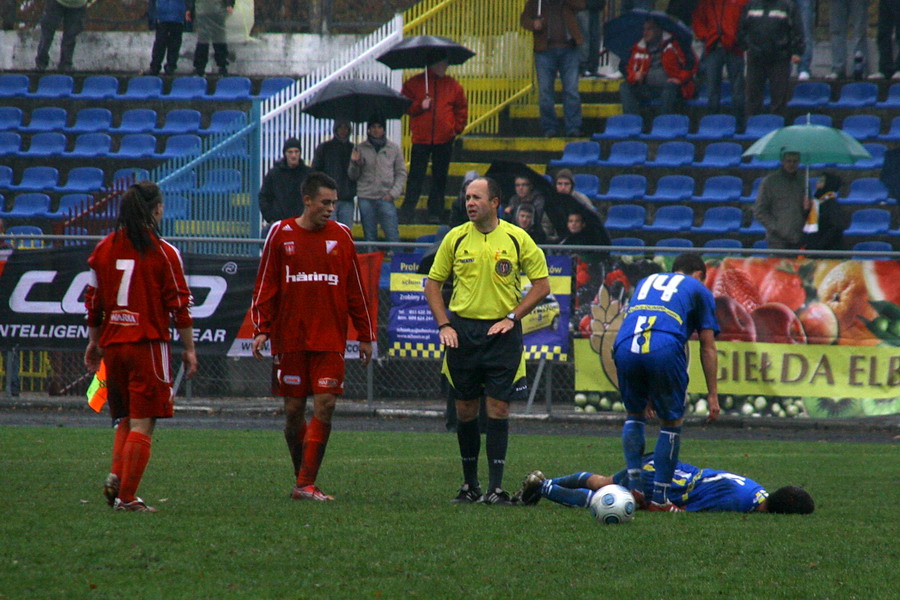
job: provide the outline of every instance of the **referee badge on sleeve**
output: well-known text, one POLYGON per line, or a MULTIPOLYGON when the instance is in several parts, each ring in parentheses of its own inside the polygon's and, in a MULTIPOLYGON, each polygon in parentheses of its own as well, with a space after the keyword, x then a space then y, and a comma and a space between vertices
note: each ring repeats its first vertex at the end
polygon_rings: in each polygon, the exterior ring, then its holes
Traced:
POLYGON ((496 273, 502 277, 505 277, 512 273, 513 269, 511 261, 508 259, 504 258, 497 261, 495 268, 496 273))

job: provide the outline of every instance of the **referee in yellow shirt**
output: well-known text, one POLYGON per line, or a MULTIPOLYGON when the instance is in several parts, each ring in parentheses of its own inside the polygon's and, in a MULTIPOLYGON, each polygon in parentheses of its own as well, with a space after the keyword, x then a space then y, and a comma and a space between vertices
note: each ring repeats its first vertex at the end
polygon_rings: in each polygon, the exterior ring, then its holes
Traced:
POLYGON ((521 320, 550 293, 547 264, 543 252, 523 229, 498 218, 501 188, 493 179, 482 177, 470 182, 466 188, 465 205, 469 222, 454 228, 443 239, 425 283, 425 295, 438 326, 440 342, 446 349, 442 371, 448 379, 456 406, 458 421, 457 434, 465 481, 454 501, 468 503, 481 501, 488 504, 511 504, 510 495, 501 487, 508 443, 509 402, 528 398, 521 320), (481 442, 478 419, 481 395, 486 396, 487 420, 486 447, 489 469, 488 493, 483 496, 478 478, 478 461, 481 442), (448 311, 441 294, 441 286, 452 274, 454 287, 448 311), (531 282, 531 287, 523 299, 520 275, 523 271, 531 282))

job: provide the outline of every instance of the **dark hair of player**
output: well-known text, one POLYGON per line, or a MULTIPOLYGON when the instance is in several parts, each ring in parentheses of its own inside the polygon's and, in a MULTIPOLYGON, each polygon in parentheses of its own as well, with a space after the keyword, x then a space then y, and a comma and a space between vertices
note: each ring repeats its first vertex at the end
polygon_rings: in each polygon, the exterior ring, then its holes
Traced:
POLYGON ((787 514, 810 514, 814 512, 815 505, 811 495, 802 488, 797 486, 786 486, 777 490, 768 496, 766 507, 768 512, 772 513, 787 514))
POLYGON ((133 184, 123 194, 116 228, 123 229, 137 251, 142 254, 152 245, 152 236, 161 237, 158 226, 152 214, 157 205, 161 204, 163 200, 160 189, 154 182, 144 180, 133 184))
POLYGON ((491 200, 495 198, 498 200, 498 203, 502 203, 502 189, 499 183, 494 178, 483 176, 471 180, 466 187, 476 181, 486 181, 488 188, 488 199, 491 200))
POLYGON ((330 176, 322 172, 315 171, 309 174, 304 181, 301 187, 301 193, 303 197, 308 196, 312 198, 316 196, 321 188, 337 190, 337 184, 330 176))
POLYGON ((704 279, 706 275, 706 265, 699 254, 684 253, 676 257, 676 258, 672 266, 672 271, 681 273, 690 274, 696 271, 701 271, 704 279))

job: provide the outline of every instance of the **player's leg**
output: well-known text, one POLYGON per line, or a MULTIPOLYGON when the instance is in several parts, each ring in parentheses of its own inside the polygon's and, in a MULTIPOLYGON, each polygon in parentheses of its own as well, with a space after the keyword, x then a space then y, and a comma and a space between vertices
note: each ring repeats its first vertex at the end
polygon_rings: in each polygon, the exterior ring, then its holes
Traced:
POLYGON ((632 353, 627 344, 622 344, 614 357, 617 369, 620 393, 628 415, 622 429, 622 445, 628 476, 627 487, 635 496, 638 501, 643 500, 643 488, 641 482, 642 457, 645 446, 645 429, 646 419, 644 415, 648 400, 647 383, 651 376, 644 369, 645 356, 632 353))
POLYGON ((130 432, 130 422, 128 417, 124 417, 119 420, 115 427, 115 433, 110 471, 104 483, 103 492, 109 506, 114 506, 115 500, 118 497, 121 484, 121 479, 124 469, 124 449, 125 443, 130 432))
POLYGON ((680 447, 681 427, 683 421, 685 397, 688 381, 686 356, 683 348, 675 348, 666 359, 658 359, 658 374, 652 381, 650 393, 661 425, 657 442, 654 452, 654 462, 655 470, 652 500, 656 507, 669 505, 668 493, 678 460, 680 447))
POLYGON ((481 496, 481 489, 478 477, 478 461, 480 453, 481 437, 479 429, 478 420, 480 405, 480 398, 464 400, 460 399, 455 400, 457 420, 457 437, 464 481, 463 485, 454 501, 464 503, 477 502, 481 496))
POLYGON ((503 480, 509 437, 509 402, 488 396, 486 400, 487 416, 486 441, 486 450, 489 472, 489 483, 488 487, 489 493, 500 497, 501 504, 510 497, 503 490, 503 480))
POLYGON ((303 442, 303 458, 297 479, 294 497, 324 501, 333 500, 333 497, 323 493, 316 485, 316 479, 327 447, 337 396, 342 394, 345 370, 343 354, 339 352, 304 352, 308 367, 308 378, 314 397, 314 413, 308 424, 303 442))
POLYGON ((144 472, 151 456, 152 442, 152 435, 156 421, 155 417, 132 418, 130 420, 130 431, 125 442, 123 452, 123 472, 117 505, 124 505, 127 510, 138 510, 138 506, 144 503, 136 495, 139 486, 144 472))
POLYGON ((298 476, 302 463, 303 452, 302 447, 307 428, 306 419, 306 400, 311 391, 308 381, 308 374, 305 370, 305 365, 297 353, 282 353, 273 357, 272 376, 272 393, 282 397, 285 415, 284 437, 291 458, 294 471, 294 479, 298 476))
POLYGON ((283 396, 285 419, 284 436, 292 462, 295 479, 299 474, 303 460, 303 442, 307 433, 306 412, 306 397, 299 397, 283 396))

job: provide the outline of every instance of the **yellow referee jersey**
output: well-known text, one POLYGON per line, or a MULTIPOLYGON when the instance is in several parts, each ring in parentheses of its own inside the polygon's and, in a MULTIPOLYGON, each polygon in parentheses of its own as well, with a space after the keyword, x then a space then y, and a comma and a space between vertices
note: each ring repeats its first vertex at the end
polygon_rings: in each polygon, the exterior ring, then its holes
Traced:
POLYGON ((452 274, 454 278, 454 288, 448 309, 460 317, 474 319, 502 319, 520 303, 522 296, 520 273, 524 272, 530 280, 545 278, 549 275, 545 255, 526 231, 501 219, 497 227, 489 234, 480 233, 471 221, 454 228, 444 237, 427 278, 440 282, 446 281, 452 274))

